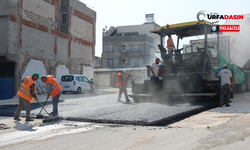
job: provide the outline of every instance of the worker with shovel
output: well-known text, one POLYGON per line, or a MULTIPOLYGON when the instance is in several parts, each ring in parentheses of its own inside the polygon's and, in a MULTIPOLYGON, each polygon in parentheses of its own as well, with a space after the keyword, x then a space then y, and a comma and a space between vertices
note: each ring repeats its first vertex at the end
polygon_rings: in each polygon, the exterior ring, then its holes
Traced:
POLYGON ((58 116, 58 106, 59 98, 62 92, 61 89, 61 85, 56 80, 53 76, 49 75, 47 76, 43 75, 42 77, 41 75, 41 81, 45 83, 46 83, 47 93, 47 100, 51 94, 52 97, 53 111, 54 112, 50 113, 51 116, 56 117, 58 116))
POLYGON ((19 94, 19 104, 16 111, 14 118, 14 120, 21 121, 21 119, 19 118, 21 110, 22 110, 23 106, 24 105, 26 109, 26 121, 34 121, 34 119, 30 118, 30 101, 31 103, 34 99, 34 97, 37 102, 38 100, 38 99, 36 95, 36 85, 35 81, 40 78, 38 73, 34 73, 32 76, 32 77, 27 76, 22 80, 22 84, 17 94, 18 96, 19 94))

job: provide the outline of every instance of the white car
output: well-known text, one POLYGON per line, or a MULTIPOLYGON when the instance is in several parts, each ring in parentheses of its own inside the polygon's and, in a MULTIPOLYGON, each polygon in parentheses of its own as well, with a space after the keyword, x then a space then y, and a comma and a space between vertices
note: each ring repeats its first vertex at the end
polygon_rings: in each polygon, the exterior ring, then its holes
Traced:
POLYGON ((75 93, 80 94, 82 90, 83 91, 90 91, 90 81, 86 76, 82 75, 63 75, 61 78, 61 82, 60 82, 62 90, 62 93, 65 94, 67 92, 77 92, 75 93))

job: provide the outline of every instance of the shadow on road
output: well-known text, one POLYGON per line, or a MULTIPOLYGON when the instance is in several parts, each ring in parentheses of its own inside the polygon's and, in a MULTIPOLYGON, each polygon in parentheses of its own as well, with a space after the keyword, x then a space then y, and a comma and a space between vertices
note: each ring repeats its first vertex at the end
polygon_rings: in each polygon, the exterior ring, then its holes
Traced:
POLYGON ((32 132, 37 130, 38 129, 33 129, 33 127, 37 124, 29 124, 29 122, 24 122, 26 123, 22 124, 18 121, 14 121, 15 125, 16 124, 13 128, 14 128, 21 131, 25 130, 28 131, 32 132))
MULTIPOLYGON (((13 104, 15 105, 0 105, 0 116, 9 116, 11 117, 15 115, 16 110, 18 106, 18 104, 13 104)), ((42 109, 41 105, 37 102, 29 104, 31 105, 31 111, 38 108, 42 109)), ((48 100, 45 106, 50 105, 52 105, 52 100, 48 100)), ((65 101, 60 98, 62 100, 59 100, 59 103, 63 103, 65 101)), ((25 107, 23 105, 22 111, 25 111, 25 107)), ((24 116, 21 112, 20 116, 25 117, 25 113, 24 116)), ((45 102, 41 102, 42 106, 44 103, 45 102)))

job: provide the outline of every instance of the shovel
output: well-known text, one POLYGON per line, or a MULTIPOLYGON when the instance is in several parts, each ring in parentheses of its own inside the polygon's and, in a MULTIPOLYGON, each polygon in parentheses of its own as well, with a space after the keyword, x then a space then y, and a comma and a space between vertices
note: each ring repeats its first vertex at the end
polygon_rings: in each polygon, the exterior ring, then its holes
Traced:
POLYGON ((39 113, 39 115, 38 113, 36 118, 40 119, 38 118, 44 118, 44 116, 40 114, 43 109, 45 110, 48 115, 49 115, 49 114, 44 107, 48 99, 49 98, 47 98, 43 106, 38 100, 38 102, 42 107, 39 113))

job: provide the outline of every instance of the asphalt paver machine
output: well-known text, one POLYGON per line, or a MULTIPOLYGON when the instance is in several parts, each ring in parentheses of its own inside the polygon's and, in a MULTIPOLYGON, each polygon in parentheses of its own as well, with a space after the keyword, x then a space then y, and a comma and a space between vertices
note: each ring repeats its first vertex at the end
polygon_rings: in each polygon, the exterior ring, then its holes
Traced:
MULTIPOLYGON (((165 75, 160 79, 160 84, 161 90, 156 93, 151 91, 155 91, 153 87, 151 87, 151 82, 149 78, 142 83, 136 83, 136 79, 132 80, 132 94, 128 96, 133 98, 135 102, 139 102, 151 97, 151 99, 158 97, 162 99, 168 99, 181 96, 184 97, 212 97, 220 95, 220 82, 218 78, 218 74, 222 65, 226 63, 226 60, 221 59, 221 54, 219 50, 219 38, 220 34, 217 32, 213 32, 211 23, 206 21, 195 21, 189 22, 163 26, 156 30, 149 31, 152 33, 158 34, 160 38, 160 42, 158 46, 160 51, 163 62, 160 66, 160 72, 165 75), (164 46, 164 38, 169 36, 167 35, 172 35, 177 36, 176 49, 173 50, 173 54, 169 53, 167 49, 164 46), (179 46, 179 41, 185 38, 190 37, 196 37, 198 36, 204 36, 204 39, 199 41, 193 42, 188 46, 181 48, 179 46), (208 35, 210 35, 217 40, 208 41, 208 35), (217 69, 213 68, 217 65, 217 69)), ((147 66, 147 76, 149 77, 150 70, 150 66, 147 66)), ((232 97, 233 92, 232 90, 231 95, 232 97)))

